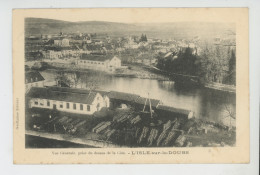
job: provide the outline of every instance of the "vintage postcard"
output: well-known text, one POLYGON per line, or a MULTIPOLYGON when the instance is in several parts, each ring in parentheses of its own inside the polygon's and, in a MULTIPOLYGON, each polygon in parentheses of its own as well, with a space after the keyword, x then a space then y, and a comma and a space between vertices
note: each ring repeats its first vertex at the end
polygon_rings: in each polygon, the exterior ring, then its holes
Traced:
POLYGON ((13 147, 15 164, 54 164, 99 163, 249 163, 249 77, 248 8, 89 8, 87 9, 13 9, 13 147))

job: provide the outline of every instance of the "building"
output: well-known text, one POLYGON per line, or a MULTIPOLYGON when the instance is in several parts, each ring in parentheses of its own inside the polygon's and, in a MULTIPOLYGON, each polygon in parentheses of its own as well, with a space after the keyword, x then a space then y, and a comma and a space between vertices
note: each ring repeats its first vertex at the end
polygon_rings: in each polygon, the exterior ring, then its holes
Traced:
POLYGON ((186 120, 190 118, 193 118, 194 116, 194 112, 193 112, 189 110, 184 109, 176 108, 173 107, 160 104, 158 104, 156 110, 158 114, 162 117, 170 119, 177 118, 184 120, 186 120))
POLYGON ((109 99, 106 95, 102 96, 100 93, 93 91, 78 89, 59 87, 35 87, 31 88, 27 95, 28 103, 29 108, 40 108, 56 110, 65 112, 81 114, 85 114, 92 115, 94 112, 99 111, 104 107, 109 107, 109 99))
POLYGON ((31 87, 44 87, 44 80, 45 80, 41 74, 37 71, 29 71, 31 72, 26 72, 25 77, 25 89, 27 93, 29 91, 31 87))
POLYGON ((92 69, 106 71, 112 72, 119 68, 121 68, 121 61, 117 56, 105 55, 94 55, 82 54, 82 55, 81 59, 76 61, 76 65, 81 68, 92 69))
POLYGON ((45 52, 45 58, 50 59, 58 59, 62 57, 62 52, 60 51, 49 50, 45 52))
POLYGON ((58 46, 65 47, 69 46, 69 39, 56 39, 58 40, 54 40, 54 45, 58 46))

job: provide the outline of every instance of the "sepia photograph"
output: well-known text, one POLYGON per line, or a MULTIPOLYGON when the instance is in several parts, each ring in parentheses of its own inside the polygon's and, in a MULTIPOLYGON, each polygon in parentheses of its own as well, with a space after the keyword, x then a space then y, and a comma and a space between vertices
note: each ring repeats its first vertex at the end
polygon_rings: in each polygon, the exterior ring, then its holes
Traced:
MULTIPOLYGON (((57 16, 53 15, 25 15, 19 23, 23 23, 23 34, 18 37, 24 42, 19 43, 22 47, 19 64, 19 75, 23 74, 23 84, 19 84, 24 100, 16 98, 14 103, 18 104, 23 103, 24 114, 19 113, 20 117, 15 116, 15 126, 18 130, 19 120, 24 121, 22 126, 25 151, 31 151, 54 149, 70 150, 83 148, 99 150, 114 148, 145 149, 149 148, 158 149, 164 148, 177 149, 182 149, 181 153, 174 151, 159 151, 158 154, 191 154, 185 149, 200 148, 225 148, 234 149, 239 147, 237 134, 238 130, 237 111, 238 87, 238 71, 245 71, 249 68, 238 68, 238 60, 239 56, 237 45, 239 36, 237 21, 225 20, 189 20, 180 18, 174 21, 154 18, 152 22, 143 17, 138 20, 128 20, 133 18, 134 14, 146 9, 110 9, 111 13, 118 12, 126 12, 124 17, 112 19, 92 16, 87 18, 65 17, 70 14, 74 14, 73 10, 68 13, 56 10, 57 16)), ((154 153, 135 150, 130 152, 122 153, 133 155, 154 153)), ((105 12, 109 9, 86 9, 91 15, 94 10, 105 12)), ((246 103, 247 97, 240 100, 240 104, 246 103)), ((178 14, 178 10, 166 9, 170 12, 174 10, 174 14, 178 14)), ((249 86, 245 85, 244 91, 247 92, 249 86)), ((245 116, 244 120, 249 120, 249 116, 245 116)), ((158 11, 154 10, 153 14, 156 15, 158 11)), ((211 12, 201 10, 206 14, 211 12)))
POLYGON ((134 147, 211 146, 235 146, 236 140, 236 100, 236 32, 234 24, 227 23, 189 22, 144 24, 117 23, 106 21, 90 21, 74 22, 51 19, 33 18, 25 18, 25 70, 26 148, 73 147, 134 147), (40 133, 43 137, 36 137, 40 133))

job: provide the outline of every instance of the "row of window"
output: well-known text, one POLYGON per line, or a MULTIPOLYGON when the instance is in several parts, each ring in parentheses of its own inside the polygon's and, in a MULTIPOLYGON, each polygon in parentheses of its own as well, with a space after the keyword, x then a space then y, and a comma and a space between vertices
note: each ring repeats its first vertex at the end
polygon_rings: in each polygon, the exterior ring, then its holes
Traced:
MULTIPOLYGON (((70 103, 66 103, 66 109, 70 109, 70 103)), ((75 102, 73 105, 73 109, 76 110, 77 108, 77 106, 75 102)), ((59 106, 59 108, 63 108, 63 103, 61 102, 59 106)), ((83 110, 83 104, 80 104, 80 110, 83 110)), ((87 105, 87 111, 90 111, 90 105, 87 105)), ((39 105, 39 102, 37 101, 34 102, 35 105, 39 105)), ((47 106, 50 106, 50 101, 47 101, 47 106)), ((44 105, 43 102, 40 102, 40 106, 43 106, 44 105)), ((53 108, 56 108, 56 104, 53 104, 53 108)))
POLYGON ((27 90, 30 86, 33 87, 38 87, 38 83, 35 83, 35 85, 31 84, 31 85, 26 84, 26 88, 27 90))
POLYGON ((98 62, 94 62, 90 61, 92 62, 88 61, 80 61, 80 63, 85 63, 96 64, 100 64, 104 65, 103 61, 102 63, 98 62))
POLYGON ((36 76, 35 79, 31 78, 31 79, 26 79, 26 83, 29 83, 29 80, 30 80, 30 83, 33 83, 33 82, 38 81, 38 78, 36 76), (34 80, 36 80, 34 81, 34 80))

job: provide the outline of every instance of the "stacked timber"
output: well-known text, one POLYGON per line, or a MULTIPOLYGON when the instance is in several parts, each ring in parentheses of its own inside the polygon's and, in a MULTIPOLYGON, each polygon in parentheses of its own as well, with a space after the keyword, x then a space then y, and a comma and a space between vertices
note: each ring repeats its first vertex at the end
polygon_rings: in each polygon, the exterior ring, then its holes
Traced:
POLYGON ((104 130, 108 128, 111 124, 111 122, 106 122, 98 128, 96 129, 96 133, 99 133, 104 130))
POLYGON ((141 143, 143 140, 144 139, 145 139, 148 133, 149 129, 148 127, 143 127, 142 133, 141 134, 139 138, 137 143, 141 143))
POLYGON ((106 122, 102 122, 100 123, 93 128, 92 131, 92 132, 96 132, 97 127, 98 128, 106 122))
POLYGON ((131 120, 130 119, 130 123, 134 125, 141 121, 141 117, 138 115, 135 117, 131 120))
POLYGON ((126 115, 123 115, 116 120, 115 121, 119 123, 123 123, 124 122, 128 119, 128 115, 124 114, 126 115))
POLYGON ((179 134, 180 131, 178 130, 180 126, 180 122, 176 119, 176 120, 172 122, 174 123, 172 128, 168 134, 168 135, 164 141, 162 145, 165 146, 171 146, 173 144, 174 140, 179 134))
POLYGON ((156 138, 157 138, 158 134, 158 130, 156 129, 152 129, 148 138, 148 145, 151 146, 156 138))
POLYGON ((73 125, 75 125, 81 122, 83 120, 81 119, 76 119, 78 120, 74 120, 74 121, 70 123, 73 125))
POLYGON ((179 129, 180 125, 180 123, 177 119, 173 122, 174 124, 172 130, 175 129, 179 129))
POLYGON ((186 147, 192 147, 192 142, 187 142, 186 147))
POLYGON ((157 146, 160 146, 162 141, 163 141, 163 140, 167 135, 167 130, 163 130, 163 131, 159 136, 157 140, 157 146))
POLYGON ((111 129, 113 130, 108 130, 110 131, 106 132, 106 137, 108 141, 111 137, 112 135, 113 137, 113 134, 117 131, 115 129, 111 129))
POLYGON ((175 131, 171 130, 163 143, 163 146, 170 146, 170 145, 173 141, 173 140, 177 135, 177 131, 175 131))
POLYGON ((172 123, 170 119, 168 122, 163 125, 163 130, 167 130, 171 127, 172 123))
POLYGON ((64 122, 64 121, 69 119, 67 118, 69 117, 65 116, 61 118, 57 121, 60 123, 64 122))
POLYGON ((140 130, 139 126, 136 130, 135 134, 135 138, 138 138, 141 128, 140 130))
POLYGON ((74 120, 71 118, 65 120, 59 123, 63 124, 61 125, 66 125, 72 121, 74 120))
POLYGON ((183 135, 181 135, 176 139, 175 144, 176 146, 181 147, 183 146, 186 140, 186 137, 183 135))
POLYGON ((92 129, 92 132, 99 133, 104 130, 108 128, 111 124, 111 122, 102 122, 100 123, 95 127, 92 129))
POLYGON ((75 125, 76 129, 77 128, 85 124, 86 122, 86 120, 84 120, 80 122, 75 125))
POLYGON ((171 128, 172 124, 173 123, 177 122, 176 121, 176 120, 173 122, 170 120, 168 122, 163 125, 163 130, 161 134, 159 136, 157 140, 157 146, 160 146, 165 138, 167 137, 168 130, 171 128))

